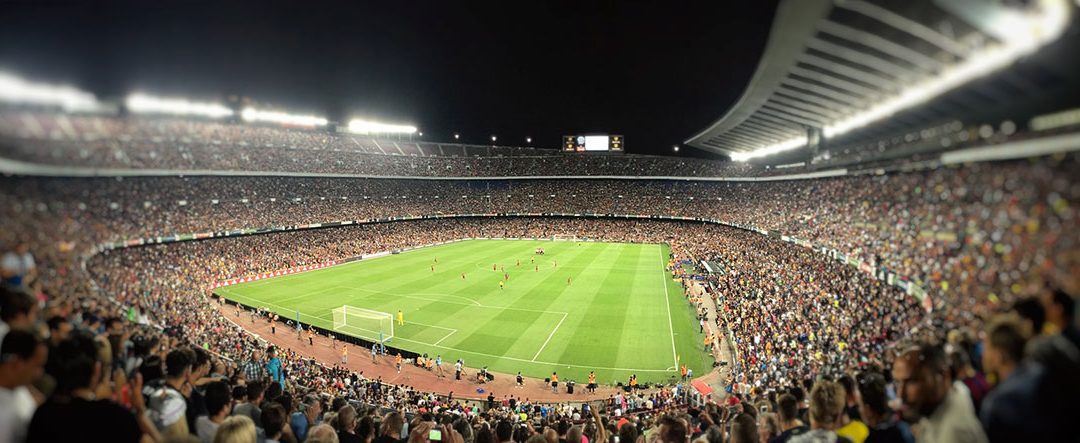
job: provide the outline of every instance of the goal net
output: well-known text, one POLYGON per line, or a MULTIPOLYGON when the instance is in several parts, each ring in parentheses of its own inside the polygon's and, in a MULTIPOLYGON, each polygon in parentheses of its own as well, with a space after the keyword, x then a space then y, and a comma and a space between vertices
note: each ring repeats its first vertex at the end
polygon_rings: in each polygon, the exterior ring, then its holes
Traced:
POLYGON ((344 305, 338 308, 333 309, 333 330, 375 341, 384 341, 394 337, 394 325, 393 316, 389 313, 344 305))

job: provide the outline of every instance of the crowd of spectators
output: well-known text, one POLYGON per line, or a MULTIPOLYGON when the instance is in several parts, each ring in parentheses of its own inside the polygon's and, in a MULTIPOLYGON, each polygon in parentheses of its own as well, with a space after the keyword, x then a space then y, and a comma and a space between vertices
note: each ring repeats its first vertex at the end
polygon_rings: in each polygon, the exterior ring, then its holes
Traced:
POLYGON ((35 163, 69 166, 74 162, 83 166, 129 169, 213 170, 355 174, 383 176, 436 176, 477 177, 543 175, 564 176, 568 175, 701 176, 744 176, 774 174, 775 170, 734 162, 625 154, 607 155, 563 153, 555 149, 470 145, 416 141, 410 139, 381 139, 317 130, 302 130, 173 118, 86 116, 0 109, 0 141, 5 157, 35 163))
POLYGON ((431 182, 427 181, 278 178, 0 179, 4 281, 22 290, 4 290, 1 393, 11 401, 0 427, 35 441, 56 441, 110 422, 103 439, 161 438, 170 434, 246 433, 273 440, 317 434, 327 412, 342 414, 333 399, 351 400, 362 408, 355 423, 394 423, 393 417, 376 417, 385 408, 401 409, 415 418, 434 413, 437 422, 466 420, 456 435, 494 433, 505 422, 518 443, 549 427, 557 438, 566 435, 560 424, 589 414, 560 405, 554 414, 520 416, 521 404, 484 415, 462 402, 383 383, 302 358, 285 348, 273 351, 285 380, 267 384, 261 399, 246 377, 272 358, 264 345, 223 319, 203 295, 209 282, 396 248, 472 236, 586 236, 604 240, 669 242, 676 260, 714 263, 716 273, 686 277, 704 279, 720 316, 711 320, 733 332, 736 357, 729 386, 731 406, 674 411, 670 403, 654 402, 652 414, 617 418, 613 407, 583 432, 596 438, 636 428, 658 439, 689 434, 712 441, 727 432, 736 442, 753 431, 796 439, 844 437, 856 441, 883 431, 904 440, 913 432, 924 441, 1014 441, 1018 435, 1036 435, 1047 441, 1063 441, 1064 411, 1052 407, 1075 399, 1075 303, 1078 269, 1076 155, 882 175, 771 183, 636 182, 623 180, 431 182), (191 232, 441 213, 567 212, 618 213, 703 217, 778 231, 898 272, 926 288, 930 310, 893 286, 813 250, 743 230, 696 223, 556 218, 477 218, 412 221, 267 234, 114 250, 92 255, 92 246, 103 241, 191 232), (224 417, 221 398, 239 399, 242 385, 246 403, 260 403, 258 421, 224 417), (69 427, 48 426, 70 416, 80 417, 69 427), (897 416, 919 424, 909 431, 897 416))
POLYGON ((456 181, 337 179, 274 177, 220 177, 85 179, 0 178, 4 203, 0 209, 8 221, 47 219, 52 229, 26 233, 9 229, 1 239, 10 248, 25 240, 48 246, 34 251, 84 250, 96 242, 165 235, 389 217, 463 213, 609 213, 703 217, 778 232, 840 251, 874 267, 887 268, 925 288, 934 304, 959 307, 964 314, 950 321, 965 322, 1037 289, 1046 278, 1075 287, 1070 275, 1077 275, 1076 203, 1080 193, 1070 176, 1079 166, 1075 154, 1028 161, 972 165, 896 174, 771 183, 732 183, 612 180, 524 180, 456 181))

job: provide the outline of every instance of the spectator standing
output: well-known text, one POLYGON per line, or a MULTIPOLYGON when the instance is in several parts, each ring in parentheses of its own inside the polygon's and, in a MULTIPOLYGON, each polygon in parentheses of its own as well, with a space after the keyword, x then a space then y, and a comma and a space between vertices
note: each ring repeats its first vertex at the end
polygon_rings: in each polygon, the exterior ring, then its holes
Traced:
POLYGON ((337 433, 333 427, 327 424, 320 424, 312 427, 307 434, 307 438, 303 441, 306 443, 339 443, 337 433))
POLYGON ((257 428, 264 426, 261 421, 262 412, 260 408, 260 405, 264 399, 265 391, 265 385, 261 382, 256 381, 247 383, 246 390, 246 401, 236 405, 232 412, 233 415, 245 415, 252 419, 257 428))
POLYGON ((292 430, 292 434, 295 435, 298 441, 304 441, 307 436, 308 430, 320 423, 322 410, 319 398, 312 394, 307 394, 296 410, 290 417, 290 426, 292 430))
POLYGON ((201 416, 197 417, 195 424, 196 434, 203 443, 212 443, 215 434, 218 428, 230 414, 232 407, 232 402, 231 393, 228 384, 223 381, 215 381, 206 385, 205 390, 205 403, 208 410, 208 415, 201 416))
POLYGON ((658 433, 655 441, 661 443, 685 443, 689 441, 690 434, 687 422, 681 418, 671 415, 665 415, 660 418, 658 430, 653 431, 658 433))
POLYGON ((38 306, 33 296, 21 289, 5 284, 0 284, 0 341, 5 335, 11 329, 31 330, 38 317, 38 306))
POLYGON ((188 422, 188 430, 196 430, 195 423, 197 417, 210 415, 205 402, 205 385, 214 379, 205 377, 210 373, 211 367, 210 354, 204 349, 197 347, 188 348, 193 362, 192 370, 189 376, 188 383, 192 388, 190 393, 187 397, 187 407, 185 415, 188 422))
POLYGON ((242 366, 242 369, 248 382, 260 382, 266 379, 266 375, 267 363, 262 361, 261 350, 256 349, 251 352, 250 358, 245 361, 242 366))
MULTIPOLYGON (((1080 373, 1080 333, 1070 315, 1063 319, 1052 313, 1047 316, 1047 323, 1055 324, 1052 328, 1060 328, 1061 333, 1040 336, 1026 345, 1026 358, 1011 371, 1004 370, 1007 375, 990 393, 985 400, 981 414, 982 424, 992 442, 1020 441, 1070 441, 1076 438, 1075 414, 1073 408, 1061 406, 1073 403, 1080 395, 1080 386, 1076 381, 1076 374, 1080 373)), ((1015 347, 1006 343, 1017 340, 1016 336, 1003 342, 1002 348, 1015 347)), ((1010 335, 1024 335, 1011 331, 1010 335)), ((1054 298, 1070 296, 1060 295, 1054 298)))
POLYGON ((855 386, 855 379, 851 376, 845 374, 839 378, 838 382, 843 387, 846 404, 841 421, 842 426, 836 430, 837 434, 846 438, 855 443, 863 443, 869 434, 868 426, 859 419, 858 400, 859 393, 855 386))
MULTIPOLYGON (((100 361, 96 360, 99 354, 92 336, 79 332, 61 344, 55 349, 57 361, 63 362, 52 375, 59 382, 52 396, 36 410, 28 428, 27 439, 29 443, 43 442, 86 441, 88 432, 93 432, 93 438, 99 441, 122 442, 139 442, 145 432, 158 438, 149 422, 139 420, 146 412, 141 395, 132 396, 135 414, 108 399, 96 399, 95 390, 101 380, 100 361)), ((132 392, 140 392, 142 388, 141 377, 136 377, 132 382, 132 392)))
POLYGON ((277 382, 283 389, 285 386, 285 379, 281 360, 277 357, 277 351, 275 347, 270 346, 267 351, 268 359, 267 366, 267 370, 272 382, 277 382))
POLYGON ((860 415, 869 429, 869 433, 865 441, 867 443, 913 443, 914 439, 909 426, 904 422, 896 419, 894 414, 888 406, 887 382, 881 372, 871 371, 860 372, 856 378, 859 394, 858 398, 860 415))
POLYGON ((218 428, 213 439, 212 443, 255 443, 257 440, 257 432, 255 427, 251 420, 245 416, 233 416, 225 419, 218 428))
POLYGON ((819 380, 813 387, 810 394, 810 406, 809 410, 810 430, 789 440, 793 443, 844 443, 852 441, 839 435, 834 431, 839 428, 844 415, 845 399, 843 387, 838 383, 826 380, 819 380))
POLYGON ((165 384, 151 395, 150 401, 151 417, 157 428, 163 435, 177 437, 184 436, 189 433, 186 417, 187 399, 190 395, 192 387, 188 381, 190 377, 192 365, 189 349, 174 349, 167 354, 165 362, 166 370, 165 384))
POLYGON ((402 432, 404 425, 404 420, 402 416, 399 412, 389 412, 383 418, 380 426, 379 435, 371 443, 397 443, 403 441, 402 432))
POLYGON ((291 429, 286 422, 288 418, 284 408, 281 404, 273 402, 268 402, 264 406, 260 417, 267 443, 277 443, 283 440, 283 436, 290 436, 291 429))
POLYGON ((4 283, 17 287, 26 287, 28 283, 33 281, 37 271, 36 264, 33 256, 29 250, 29 243, 22 242, 17 245, 15 249, 4 254, 0 262, 0 277, 2 277, 4 283))
POLYGON ((796 397, 791 394, 782 394, 778 400, 778 410, 781 427, 781 432, 779 436, 771 440, 770 443, 784 443, 794 436, 799 435, 808 431, 808 427, 799 419, 799 402, 796 397))
POLYGON ((0 345, 0 405, 4 405, 0 410, 0 441, 19 442, 25 440, 27 428, 38 404, 29 386, 41 377, 47 357, 47 347, 31 331, 15 330, 4 336, 0 345))
POLYGON ((916 441, 930 443, 944 442, 969 443, 987 442, 987 438, 976 416, 969 394, 963 384, 953 382, 943 349, 937 345, 921 344, 902 353, 896 360, 893 367, 893 378, 898 388, 903 407, 902 413, 908 420, 918 420, 916 441))
POLYGON ((747 413, 743 413, 736 416, 732 421, 730 438, 728 441, 731 443, 755 443, 759 442, 760 438, 757 427, 757 423, 753 416, 747 413))
POLYGON ((351 405, 347 405, 338 410, 337 423, 337 433, 338 440, 342 443, 366 443, 363 438, 356 433, 357 423, 357 414, 355 409, 351 405))

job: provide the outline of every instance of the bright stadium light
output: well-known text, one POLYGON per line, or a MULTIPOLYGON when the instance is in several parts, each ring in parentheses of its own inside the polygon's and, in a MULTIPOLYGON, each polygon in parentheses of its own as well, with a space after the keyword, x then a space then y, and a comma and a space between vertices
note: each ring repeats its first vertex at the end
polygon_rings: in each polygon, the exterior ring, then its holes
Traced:
POLYGON ((418 132, 418 136, 421 137, 423 136, 423 132, 418 132))
POLYGON ((75 88, 70 86, 56 85, 29 82, 13 74, 0 71, 0 102, 8 103, 58 106, 67 111, 90 111, 99 109, 100 105, 93 94, 75 88))
POLYGON ((349 122, 348 129, 350 132, 358 134, 412 134, 418 132, 415 126, 386 124, 377 122, 358 119, 354 119, 349 122))
POLYGON ((526 143, 532 143, 532 138, 530 137, 526 137, 526 143))
POLYGON ((839 135, 888 117, 900 111, 918 105, 975 79, 1006 67, 1022 57, 1030 54, 1045 45, 1057 39, 1065 29, 1069 21, 1068 4, 1059 0, 1044 0, 1039 2, 1039 6, 1021 10, 1005 8, 993 18, 992 28, 996 28, 995 36, 1000 38, 1000 42, 988 45, 969 54, 963 62, 945 68, 937 75, 902 90, 898 95, 881 101, 875 106, 857 113, 853 117, 835 122, 824 127, 822 132, 827 138, 839 135))
POLYGON ((744 152, 733 153, 731 157, 735 161, 745 161, 751 159, 775 154, 796 149, 805 146, 808 142, 807 136, 801 136, 782 142, 762 147, 753 151, 742 153, 744 152))
POLYGON ((675 146, 674 144, 672 148, 673 152, 678 153, 680 149, 679 145, 676 144, 675 146))
POLYGON ((328 123, 327 119, 321 117, 305 115, 295 115, 281 112, 265 111, 261 111, 250 107, 242 110, 241 117, 244 121, 251 122, 262 122, 273 123, 292 126, 304 126, 309 127, 324 126, 328 123))
POLYGON ((456 133, 454 133, 453 136, 455 140, 461 139, 460 138, 460 134, 456 133))
POLYGON ((498 141, 497 140, 497 136, 493 135, 490 137, 492 142, 498 141))
POLYGON ((219 103, 201 102, 195 102, 180 98, 157 97, 140 93, 132 93, 126 98, 125 105, 130 112, 138 114, 159 114, 182 115, 192 115, 213 118, 220 118, 235 115, 233 110, 219 103))
MULTIPOLYGON (((822 133, 826 138, 836 137, 887 118, 897 113, 929 101, 947 92, 979 78, 1007 67, 1060 37, 1070 22, 1070 8, 1066 0, 1032 0, 1038 4, 1024 9, 1012 8, 996 8, 993 16, 987 17, 984 31, 993 36, 996 41, 968 53, 961 62, 945 67, 934 75, 902 88, 895 96, 882 98, 866 109, 853 109, 850 117, 826 123, 822 128, 822 133)), ((808 141, 805 136, 800 136, 745 153, 733 153, 732 160, 741 161, 803 147, 808 141)))

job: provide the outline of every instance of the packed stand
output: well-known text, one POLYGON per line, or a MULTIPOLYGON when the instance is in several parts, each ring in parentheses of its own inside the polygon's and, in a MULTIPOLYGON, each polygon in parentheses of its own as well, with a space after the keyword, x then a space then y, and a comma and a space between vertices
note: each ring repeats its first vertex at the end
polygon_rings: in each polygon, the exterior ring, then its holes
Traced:
POLYGON ((301 130, 172 118, 87 116, 0 109, 0 146, 5 158, 41 164, 106 168, 286 172, 435 177, 487 177, 541 175, 562 176, 571 175, 592 176, 615 175, 648 176, 745 176, 772 175, 782 172, 734 162, 625 154, 621 155, 565 155, 557 150, 434 143, 369 138, 320 130, 301 130))
MULTIPOLYGON (((718 274, 709 276, 716 302, 727 315, 721 321, 735 332, 739 368, 729 385, 735 405, 684 422, 688 433, 747 435, 746 430, 808 432, 806 439, 844 437, 855 441, 880 431, 924 441, 1015 441, 1020 434, 1044 441, 1066 441, 1064 409, 1053 407, 1075 398, 1075 299, 1067 295, 1077 286, 1077 203, 1080 191, 1073 178, 1075 155, 1021 162, 985 164, 909 173, 800 182, 739 184, 602 181, 507 181, 437 184, 406 193, 416 182, 263 178, 79 180, 10 178, 2 179, 4 279, 30 291, 6 298, 0 310, 4 332, 36 328, 50 343, 18 333, 2 343, 4 393, 14 400, 4 423, 25 423, 29 435, 92 427, 34 427, 34 404, 47 422, 55 414, 99 418, 119 440, 143 434, 154 437, 176 423, 177 398, 168 402, 168 388, 144 383, 168 378, 135 370, 156 356, 158 371, 168 374, 168 355, 191 345, 208 351, 208 366, 194 349, 185 357, 199 370, 183 370, 185 358, 174 356, 174 374, 227 374, 234 391, 244 362, 266 359, 265 347, 222 321, 199 296, 209 280, 335 256, 416 244, 422 238, 451 239, 481 228, 491 236, 600 233, 672 242, 677 256, 723 264, 718 274), (598 221, 537 223, 522 219, 485 223, 475 220, 427 221, 308 231, 119 250, 90 258, 88 276, 81 268, 88 248, 100 241, 183 232, 412 214, 441 212, 584 212, 708 216, 782 232, 832 247, 927 282, 934 303, 929 314, 889 287, 856 270, 830 262, 818 253, 741 231, 691 224, 679 229, 655 229, 648 222, 612 229, 598 221), (123 359, 125 371, 94 370, 109 355, 108 369, 123 359), (146 404, 129 394, 151 386, 146 404), (332 200, 333 191, 361 197, 332 200), (724 232, 714 241, 697 231, 724 232), (405 226, 425 226, 420 237, 405 226), (919 425, 906 430, 900 416, 919 425), (333 235, 351 231, 355 241, 333 235), (140 323, 163 325, 159 332, 140 323), (276 236, 280 245, 263 244, 276 236), (784 412, 794 402, 797 413, 784 412)), ((322 391, 389 406, 428 404, 425 394, 369 394, 373 381, 360 381, 278 349, 283 372, 326 381, 322 391), (346 378, 363 389, 337 387, 346 378)), ((303 395, 294 391, 284 412, 300 412, 300 419, 315 425, 324 408, 292 399, 303 395)), ((642 429, 672 429, 680 419, 660 414, 642 429)), ((209 414, 187 416, 189 433, 209 414)), ((61 439, 57 434, 39 434, 43 442, 61 439)), ((247 428, 234 420, 225 429, 247 428)))

